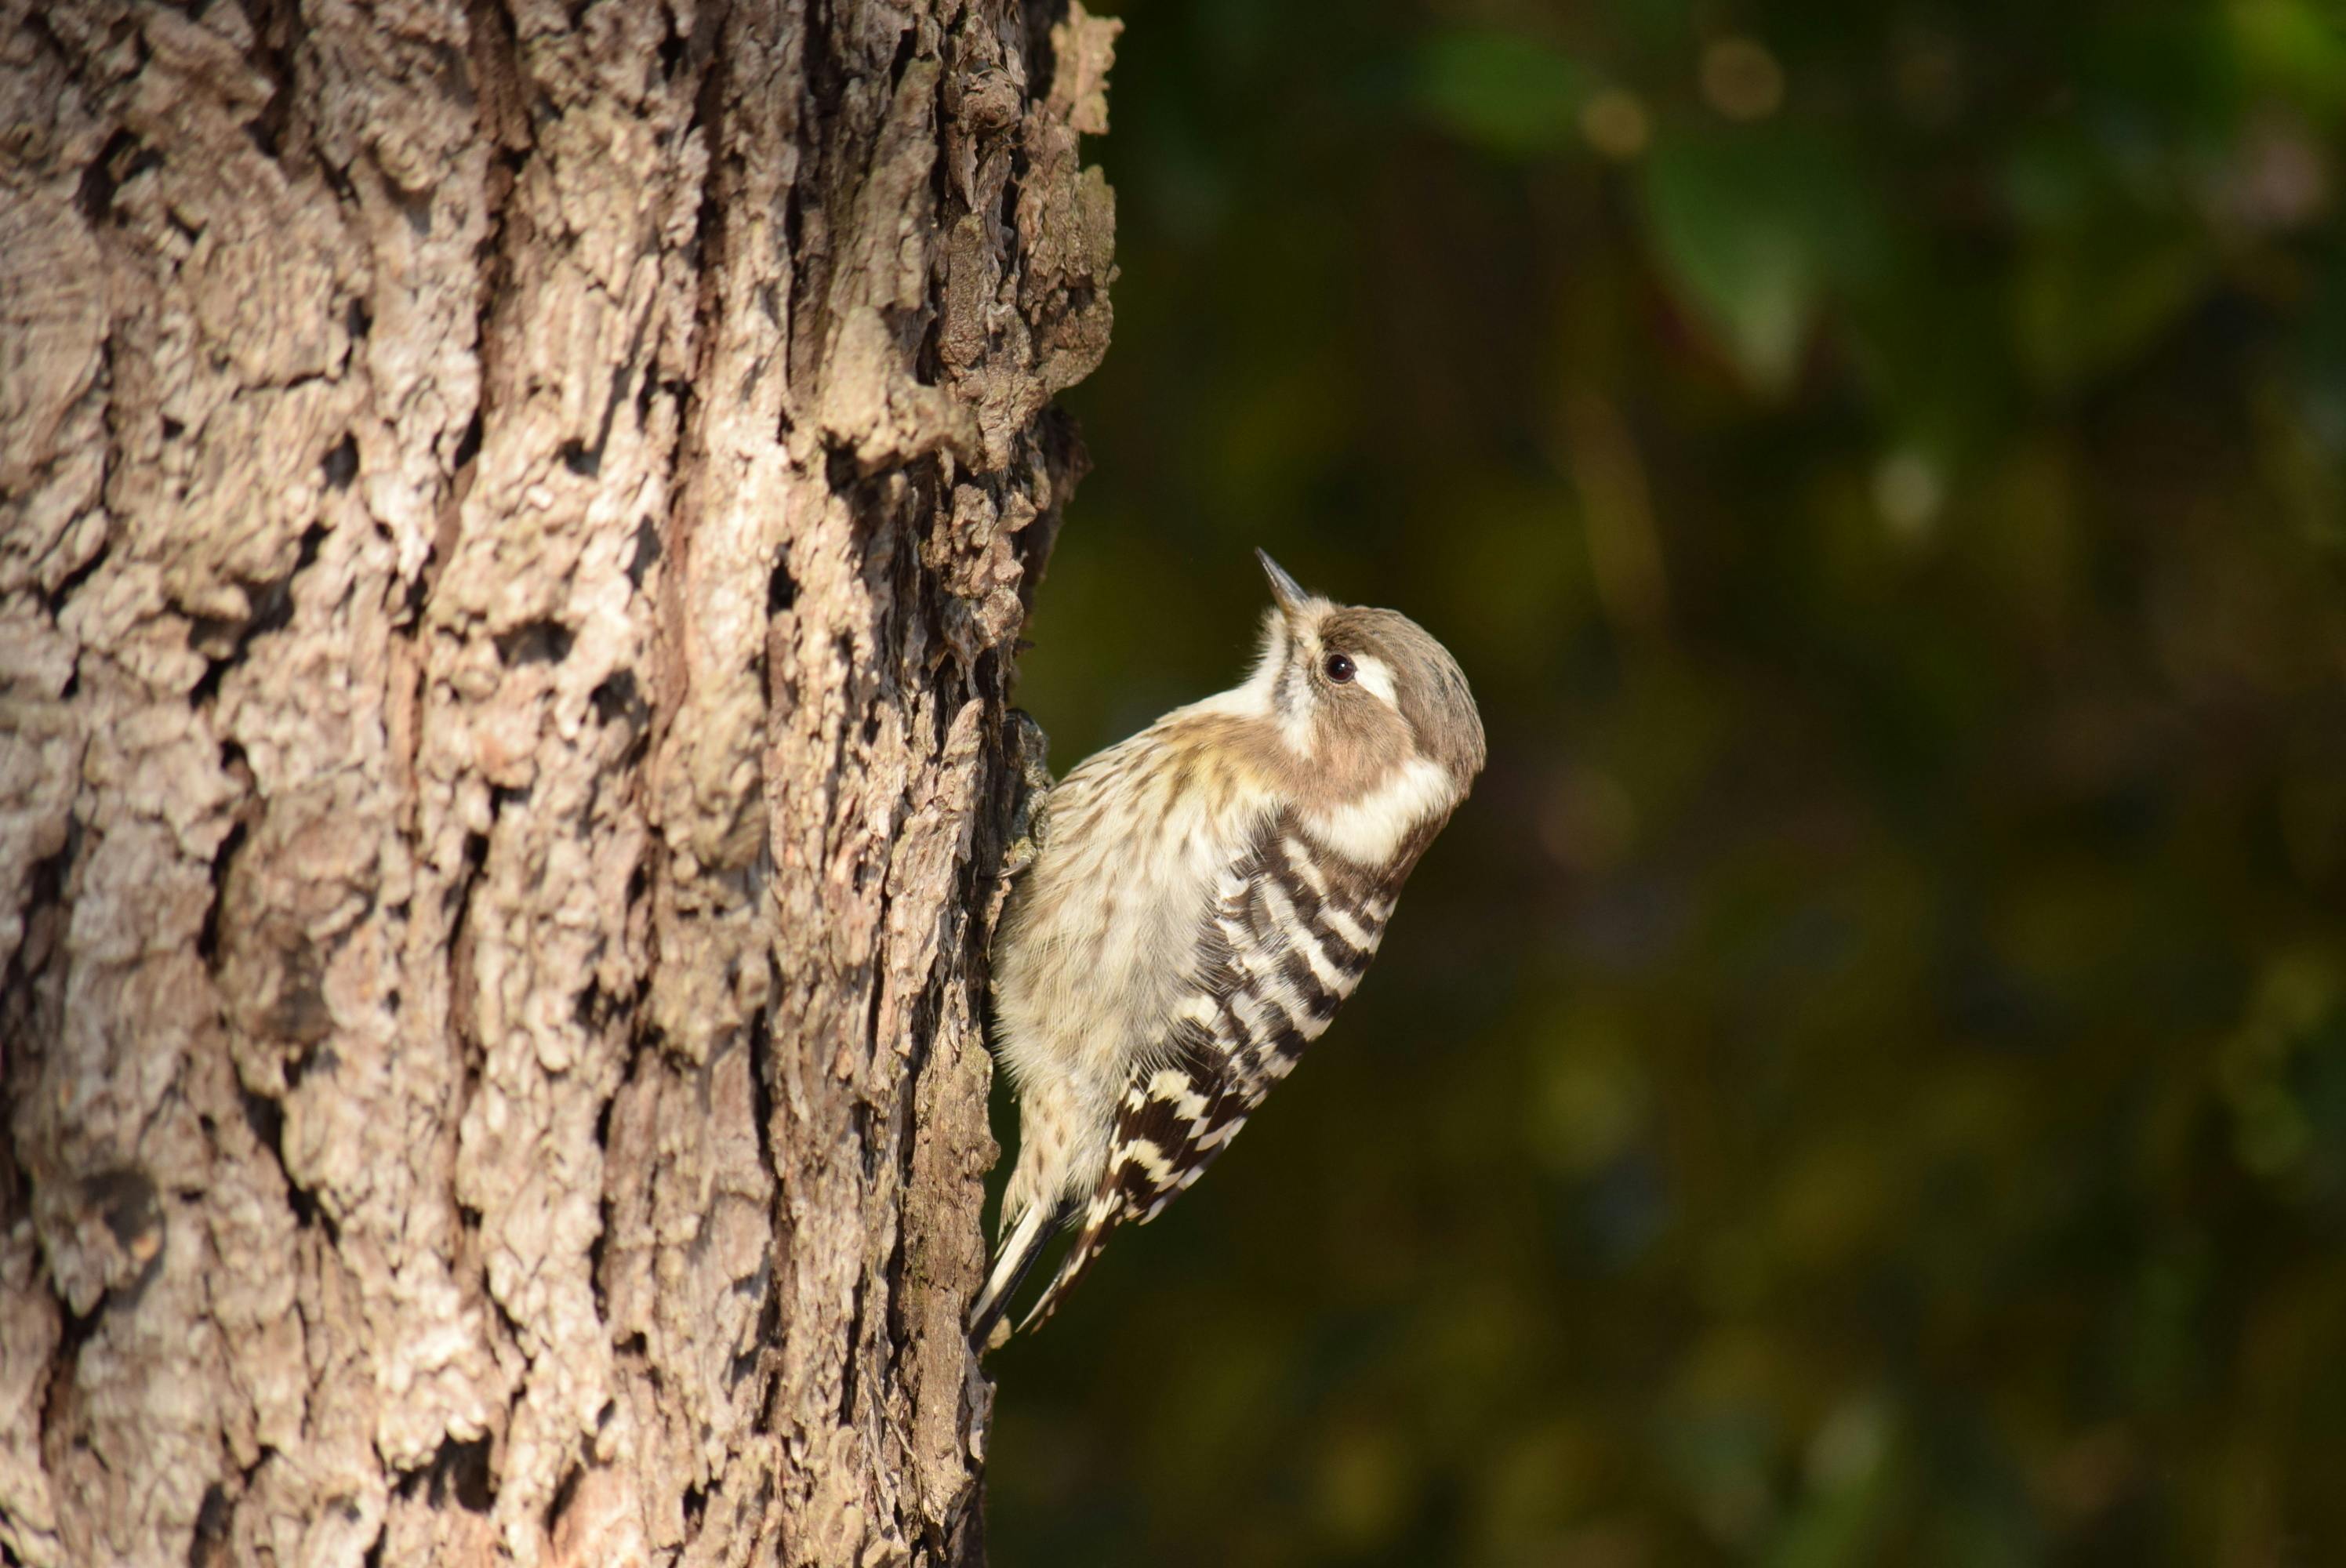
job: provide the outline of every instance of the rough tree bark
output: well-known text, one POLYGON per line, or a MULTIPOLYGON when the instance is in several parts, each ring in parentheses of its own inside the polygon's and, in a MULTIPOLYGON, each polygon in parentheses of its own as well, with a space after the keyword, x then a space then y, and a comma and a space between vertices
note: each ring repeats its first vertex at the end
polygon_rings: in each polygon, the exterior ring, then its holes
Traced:
POLYGON ((1049 398, 1096 365, 1107 341, 1112 201, 1076 137, 1101 130, 1114 27, 1065 0, 0 0, 0 994, 8 1149, 0 1165, 0 1556, 26 1564, 975 1561, 985 1390, 958 1329, 979 1271, 988 1064, 975 1028, 1008 784, 1003 705, 1028 590, 1082 459, 1049 398))

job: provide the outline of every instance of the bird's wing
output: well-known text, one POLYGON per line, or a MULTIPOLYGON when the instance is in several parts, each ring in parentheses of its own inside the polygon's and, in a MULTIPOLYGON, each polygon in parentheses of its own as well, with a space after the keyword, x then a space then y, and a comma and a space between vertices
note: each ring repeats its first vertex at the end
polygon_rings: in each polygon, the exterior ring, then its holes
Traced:
POLYGON ((1418 844, 1389 868, 1363 868, 1316 844, 1288 811, 1270 819, 1219 878, 1213 907, 1199 933, 1190 983, 1159 1048, 1144 1055, 1117 1109, 1114 1141, 1100 1183, 1084 1211, 1082 1231, 1021 1329, 1042 1322, 1100 1250, 1108 1231, 1124 1221, 1147 1222, 1199 1176, 1353 991, 1378 946, 1418 844))

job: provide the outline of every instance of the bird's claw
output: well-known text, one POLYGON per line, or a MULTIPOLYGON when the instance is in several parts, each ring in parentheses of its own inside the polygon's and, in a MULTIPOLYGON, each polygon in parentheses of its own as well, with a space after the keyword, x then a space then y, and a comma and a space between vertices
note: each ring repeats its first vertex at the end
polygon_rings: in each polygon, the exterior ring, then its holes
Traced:
POLYGON ((1009 838, 1003 853, 1001 874, 1005 880, 1015 877, 1031 866, 1046 840, 1048 796, 1054 783, 1048 766, 1048 736, 1025 710, 1013 708, 1006 713, 1004 728, 1005 748, 1014 770, 1014 793, 1009 838))

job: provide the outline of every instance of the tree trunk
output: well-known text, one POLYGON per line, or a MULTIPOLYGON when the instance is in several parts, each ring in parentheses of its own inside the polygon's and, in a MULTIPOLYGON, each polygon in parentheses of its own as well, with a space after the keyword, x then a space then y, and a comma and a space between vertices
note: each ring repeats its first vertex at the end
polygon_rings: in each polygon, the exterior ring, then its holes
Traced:
POLYGON ((0 1161, 0 1555, 23 1563, 974 1563, 986 1392, 959 1327, 979 1274, 989 1067, 976 1025, 1009 788, 1004 703, 1025 603, 1082 457, 1049 398, 1096 365, 1107 341, 1112 202, 1076 137, 1100 129, 1115 24, 1019 0, 404 0, 369 8, 341 0, 0 0, 0 1005, 10 1157, 0 1161))

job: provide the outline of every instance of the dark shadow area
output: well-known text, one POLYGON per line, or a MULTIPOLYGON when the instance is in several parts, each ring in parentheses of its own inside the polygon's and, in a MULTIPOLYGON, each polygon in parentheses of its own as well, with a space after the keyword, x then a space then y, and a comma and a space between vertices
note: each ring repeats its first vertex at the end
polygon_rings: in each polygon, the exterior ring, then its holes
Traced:
POLYGON ((1556 4, 1133 0, 1100 148, 1120 203, 1115 349, 1072 399, 1096 460, 1056 550, 1015 697, 1051 733, 1057 769, 1240 673, 1261 598, 1257 544, 1317 589, 1409 612, 1460 657, 1491 730, 1492 768, 1418 873, 1358 997, 1196 1191, 1113 1247, 1044 1332, 999 1354, 989 1543, 1001 1564, 2286 1564, 2346 1561, 2346 230, 2340 219, 2346 37, 2311 0, 2126 6, 1556 4))

